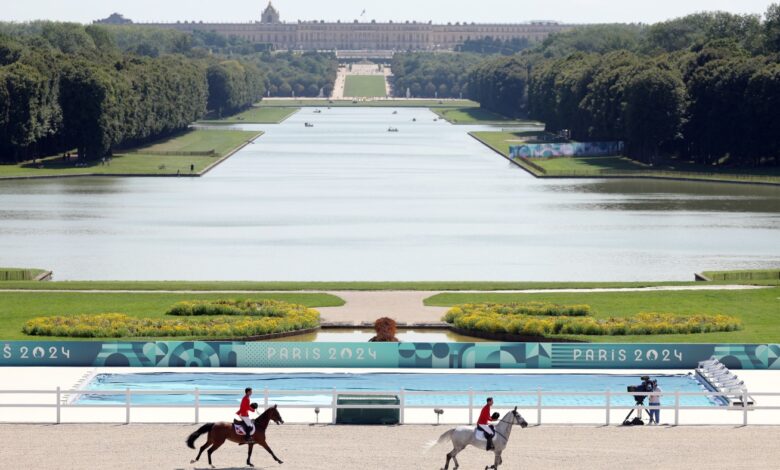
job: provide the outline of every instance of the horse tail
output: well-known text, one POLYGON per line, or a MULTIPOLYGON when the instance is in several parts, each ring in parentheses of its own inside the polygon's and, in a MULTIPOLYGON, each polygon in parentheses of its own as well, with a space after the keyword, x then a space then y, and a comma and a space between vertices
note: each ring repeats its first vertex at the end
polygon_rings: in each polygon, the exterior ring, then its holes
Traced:
POLYGON ((452 434, 454 433, 455 429, 450 429, 444 433, 436 440, 432 440, 424 445, 424 449, 426 452, 431 449, 435 446, 444 443, 446 440, 451 439, 452 434))
POLYGON ((194 432, 187 438, 186 442, 187 446, 191 448, 191 449, 195 449, 194 444, 198 437, 205 433, 210 432, 214 425, 214 423, 207 423, 194 432))

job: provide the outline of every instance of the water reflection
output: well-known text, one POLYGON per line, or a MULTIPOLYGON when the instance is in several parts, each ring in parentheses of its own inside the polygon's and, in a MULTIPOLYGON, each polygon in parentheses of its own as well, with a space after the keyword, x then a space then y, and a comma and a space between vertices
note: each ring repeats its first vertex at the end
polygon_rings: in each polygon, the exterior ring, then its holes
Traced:
POLYGON ((238 127, 265 131, 265 135, 202 178, 86 178, 0 182, 0 264, 52 268, 57 279, 448 280, 626 280, 691 279, 693 272, 706 269, 759 268, 780 264, 780 189, 774 187, 638 180, 536 180, 466 134, 480 128, 436 122, 428 110, 349 109, 335 108, 316 115, 298 113, 280 125, 246 125, 238 127), (387 133, 389 125, 399 128, 399 133, 387 133), (306 120, 316 123, 314 128, 303 128, 306 120))
MULTIPOLYGON (((355 329, 351 330, 341 329, 322 329, 313 333, 286 337, 270 340, 277 342, 366 342, 376 334, 373 330, 365 329, 355 329)), ((448 330, 427 330, 399 329, 396 336, 402 342, 419 342, 426 343, 449 342, 486 342, 483 339, 457 334, 448 330)))

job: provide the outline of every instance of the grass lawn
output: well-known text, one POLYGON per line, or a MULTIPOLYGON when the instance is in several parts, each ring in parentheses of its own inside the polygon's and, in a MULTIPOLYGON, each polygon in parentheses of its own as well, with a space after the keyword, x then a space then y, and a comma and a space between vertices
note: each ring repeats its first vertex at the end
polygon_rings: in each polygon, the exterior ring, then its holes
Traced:
POLYGON ((268 98, 255 105, 261 107, 288 107, 292 106, 301 107, 408 107, 438 108, 441 107, 454 108, 479 107, 479 103, 470 100, 448 99, 389 99, 347 100, 311 99, 280 99, 268 98))
POLYGON ((254 107, 245 111, 235 115, 221 119, 211 120, 202 120, 198 123, 209 124, 276 124, 282 122, 297 112, 301 108, 291 107, 254 107))
POLYGON ((111 160, 104 165, 99 162, 88 162, 86 167, 76 167, 74 162, 64 162, 61 157, 50 157, 42 160, 42 168, 28 163, 13 165, 0 165, 0 177, 39 177, 89 175, 169 175, 199 173, 238 147, 260 135, 257 131, 210 130, 192 130, 178 136, 137 149, 124 152, 117 152, 111 160), (162 155, 154 153, 169 152, 204 152, 214 150, 215 154, 208 156, 162 155), (190 172, 190 165, 194 165, 194 172, 190 172))
MULTIPOLYGON (((315 308, 319 307, 343 305, 344 301, 336 296, 326 294, 294 293, 272 294, 249 294, 245 295, 225 294, 112 293, 20 293, 6 292, 0 294, 0 337, 4 340, 20 340, 29 339, 42 341, 47 339, 70 340, 74 338, 53 338, 23 335, 22 330, 23 324, 31 318, 43 316, 64 316, 82 314, 115 313, 124 313, 130 316, 148 318, 178 318, 165 315, 165 311, 177 302, 187 300, 224 299, 271 299, 300 304, 315 308)), ((162 338, 180 340, 186 338, 162 338)))
POLYGON ((463 303, 486 302, 508 303, 513 302, 543 301, 564 304, 587 304, 594 308, 596 318, 628 316, 642 312, 674 313, 683 315, 702 314, 722 314, 731 315, 741 319, 743 329, 738 331, 684 335, 678 334, 658 335, 610 336, 591 336, 577 335, 564 337, 593 342, 666 343, 780 343, 780 287, 764 289, 737 291, 685 291, 627 292, 514 294, 490 293, 485 294, 453 293, 438 294, 425 300, 425 305, 438 306, 450 306, 463 303))
POLYGON ((432 111, 449 122, 455 124, 496 124, 519 125, 535 125, 542 126, 542 124, 535 121, 519 120, 514 119, 477 107, 454 107, 452 108, 441 108, 433 109, 432 111))
MULTIPOLYGON (((621 156, 608 156, 604 157, 578 157, 519 159, 513 160, 538 177, 642 177, 676 179, 687 179, 707 181, 780 184, 780 167, 753 169, 740 168, 736 169, 704 166, 681 162, 675 162, 651 167, 621 156), (536 168, 529 165, 528 161, 532 162, 536 168)), ((471 132, 472 136, 505 157, 509 157, 509 145, 520 145, 528 137, 541 134, 540 132, 471 132)))
POLYGON ((344 96, 349 97, 384 97, 387 95, 386 86, 386 81, 384 76, 372 75, 347 75, 345 81, 344 96))

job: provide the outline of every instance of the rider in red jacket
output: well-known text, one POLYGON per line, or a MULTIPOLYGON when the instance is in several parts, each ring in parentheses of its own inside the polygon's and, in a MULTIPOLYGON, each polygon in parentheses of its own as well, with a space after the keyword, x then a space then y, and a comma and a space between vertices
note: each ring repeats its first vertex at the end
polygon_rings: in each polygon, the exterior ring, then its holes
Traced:
POLYGON ((492 440, 495 432, 494 427, 490 424, 491 418, 491 407, 493 403, 492 397, 488 397, 485 405, 482 409, 477 422, 477 427, 482 431, 485 436, 487 441, 486 450, 491 450, 494 448, 492 440))
POLYGON ((240 406, 240 408, 236 414, 241 418, 244 429, 246 433, 245 437, 245 441, 250 442, 252 441, 251 430, 253 426, 249 414, 250 412, 254 411, 251 405, 250 401, 250 397, 252 394, 252 388, 245 388, 245 395, 242 399, 240 406))

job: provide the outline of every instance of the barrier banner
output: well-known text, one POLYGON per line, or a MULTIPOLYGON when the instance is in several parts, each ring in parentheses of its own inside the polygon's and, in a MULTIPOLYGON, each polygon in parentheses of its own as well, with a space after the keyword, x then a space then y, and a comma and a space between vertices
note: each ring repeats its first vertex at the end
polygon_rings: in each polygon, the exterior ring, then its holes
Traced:
POLYGON ((780 344, 633 344, 587 343, 356 343, 156 341, 151 342, 58 342, 9 341, 0 343, 0 366, 155 367, 287 367, 390 368, 486 369, 694 369, 698 362, 714 356, 727 366, 734 369, 780 369, 780 344))
POLYGON ((612 141, 608 142, 580 142, 525 144, 509 146, 510 158, 522 157, 527 158, 576 157, 613 156, 619 155, 623 152, 624 146, 623 141, 612 141))

